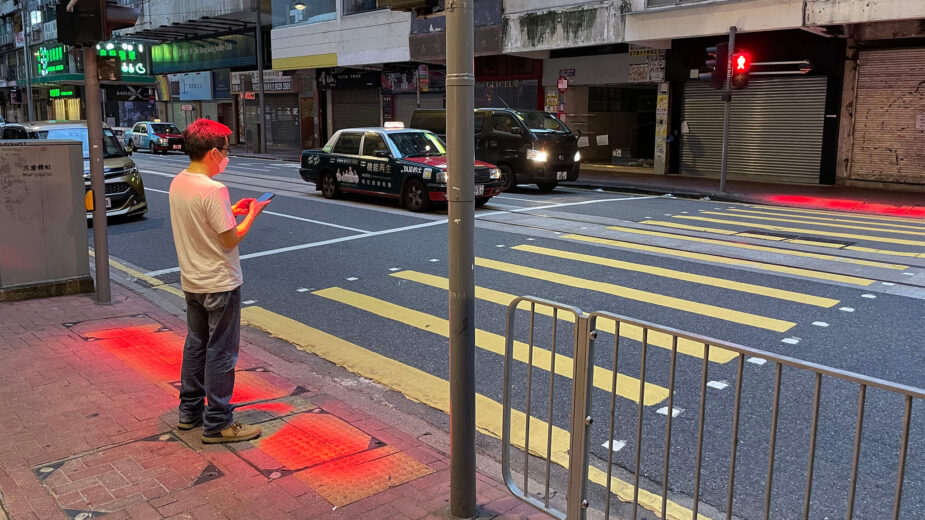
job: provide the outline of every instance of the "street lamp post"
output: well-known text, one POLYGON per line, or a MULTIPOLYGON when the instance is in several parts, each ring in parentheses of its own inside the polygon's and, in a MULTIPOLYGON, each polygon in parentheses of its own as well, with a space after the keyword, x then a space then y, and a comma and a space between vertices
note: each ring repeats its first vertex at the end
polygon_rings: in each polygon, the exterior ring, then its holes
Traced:
POLYGON ((474 23, 473 0, 446 0, 447 107, 448 183, 447 187, 449 239, 450 411, 450 513, 457 518, 471 518, 476 514, 475 449, 475 400, 474 355, 475 351, 474 298, 474 109, 474 23))

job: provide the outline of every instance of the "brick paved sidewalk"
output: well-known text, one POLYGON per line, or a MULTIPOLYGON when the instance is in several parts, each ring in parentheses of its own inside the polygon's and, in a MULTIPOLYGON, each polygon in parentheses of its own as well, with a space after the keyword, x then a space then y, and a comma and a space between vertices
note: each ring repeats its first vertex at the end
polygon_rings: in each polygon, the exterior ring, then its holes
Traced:
MULTIPOLYGON (((183 320, 123 286, 113 284, 113 305, 95 305, 92 294, 0 304, 0 518, 49 520, 99 518, 114 519, 372 519, 447 518, 449 478, 447 455, 322 390, 317 378, 292 379, 292 364, 261 347, 261 333, 244 334, 233 402, 240 404, 235 418, 248 422, 260 422, 265 433, 257 440, 229 445, 202 445, 198 429, 186 433, 176 430, 177 385, 185 326, 183 320)), ((549 518, 512 497, 496 477, 478 474, 480 518, 549 518)))

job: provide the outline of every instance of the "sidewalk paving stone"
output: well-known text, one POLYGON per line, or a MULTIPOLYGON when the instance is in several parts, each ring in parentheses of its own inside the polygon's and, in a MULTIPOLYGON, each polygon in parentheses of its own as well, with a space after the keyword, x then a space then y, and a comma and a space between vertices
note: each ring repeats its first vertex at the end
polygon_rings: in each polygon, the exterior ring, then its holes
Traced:
MULTIPOLYGON (((262 333, 243 333, 233 401, 239 405, 235 418, 262 425, 265 433, 254 441, 223 445, 202 445, 200 428, 184 432, 176 431, 179 370, 185 333, 184 322, 128 287, 113 284, 113 305, 96 305, 90 296, 69 296, 0 304, 0 365, 16 369, 0 372, 0 425, 5 433, 0 442, 0 520, 55 519, 95 518, 140 520, 170 518, 195 520, 369 518, 448 518, 449 464, 447 455, 393 426, 319 390, 321 381, 317 376, 293 378, 292 365, 261 348, 262 333)), ((482 518, 526 518, 511 503, 512 497, 498 480, 480 474, 477 491, 482 503, 482 518)), ((550 518, 525 505, 540 518, 550 518)))

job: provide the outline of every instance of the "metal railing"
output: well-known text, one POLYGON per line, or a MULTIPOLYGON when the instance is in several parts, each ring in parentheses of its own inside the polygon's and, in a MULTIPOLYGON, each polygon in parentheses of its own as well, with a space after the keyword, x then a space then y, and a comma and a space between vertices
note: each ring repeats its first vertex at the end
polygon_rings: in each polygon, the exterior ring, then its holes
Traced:
MULTIPOLYGON (((662 519, 735 518, 809 518, 840 492, 848 495, 840 511, 825 509, 825 517, 913 519, 903 510, 904 482, 925 482, 925 464, 914 465, 915 472, 907 475, 913 407, 925 404, 924 390, 689 333, 606 312, 584 313, 578 308, 538 298, 520 296, 508 307, 503 389, 502 472, 508 489, 518 498, 560 519, 584 520, 589 509, 601 512, 605 518, 637 518, 640 505, 662 519), (695 437, 694 452, 671 471, 673 440, 676 396, 690 400, 692 381, 697 380, 698 403, 695 429, 689 420, 683 423, 684 447, 695 437), (652 347, 662 348, 661 359, 668 355, 667 405, 664 424, 656 423, 645 410, 653 406, 646 394, 657 361, 650 360, 652 347), (890 500, 881 492, 858 503, 859 469, 865 464, 872 465, 879 487, 895 476, 890 500), (633 434, 634 454, 617 462, 616 430, 633 434), (665 429, 659 457, 642 449, 651 428, 665 429), (870 446, 862 457, 865 417, 876 422, 876 454, 870 446), (711 364, 731 364, 714 371, 729 372, 734 360, 734 383, 710 381, 711 364), (816 471, 819 431, 826 433, 825 472, 816 471), (843 432, 853 436, 850 453, 832 454, 843 432), (903 408, 901 428, 891 432, 890 415, 901 402, 903 408), (732 433, 725 439, 729 460, 720 457, 720 436, 712 434, 726 428, 732 433), (590 453, 591 438, 605 439, 606 456, 590 453), (736 476, 750 473, 744 496, 737 495, 736 476), (708 396, 709 389, 733 386, 735 396, 708 396), (828 476, 820 500, 814 501, 815 482, 828 476), (527 331, 521 331, 517 314, 528 313, 527 331), (791 487, 784 498, 774 494, 776 484, 791 487), (544 386, 537 390, 534 372, 544 372, 544 386), (596 347, 604 333, 613 337, 606 348, 596 347), (705 496, 702 476, 710 475, 709 496, 705 496), (821 421, 824 385, 826 390, 826 418, 821 421), (805 473, 796 467, 801 455, 806 462, 805 473), (774 368, 773 376, 757 367, 767 364, 774 368), (551 499, 565 487, 565 501, 551 499), (599 356, 610 362, 607 369, 595 362, 599 356), (638 382, 625 373, 628 367, 638 373, 638 382), (605 414, 609 416, 604 429, 596 425, 605 414), (542 490, 536 497, 531 492, 531 481, 542 490), (888 444, 898 440, 896 451, 887 452, 888 444), (705 438, 705 423, 711 421, 710 435, 705 438), (530 471, 537 458, 541 472, 530 471), (788 473, 775 482, 775 471, 788 473), (525 332, 526 344, 514 340, 525 332), (863 514, 855 512, 861 502, 866 509, 863 514), (886 468, 892 455, 897 465, 886 468), (743 403, 748 413, 742 425, 743 403), (767 416, 755 412, 771 408, 767 416), (533 415, 538 402, 543 411, 533 415), (687 357, 701 358, 692 365, 687 357), (556 369, 556 363, 573 366, 556 369), (748 462, 737 469, 740 458, 748 462), (742 446, 743 436, 752 441, 742 446), (802 485, 796 477, 806 475, 802 485), (515 398, 524 408, 515 408, 515 398)), ((925 423, 916 423, 914 454, 925 448, 925 423)), ((925 491, 917 484, 914 504, 922 505, 925 491)))

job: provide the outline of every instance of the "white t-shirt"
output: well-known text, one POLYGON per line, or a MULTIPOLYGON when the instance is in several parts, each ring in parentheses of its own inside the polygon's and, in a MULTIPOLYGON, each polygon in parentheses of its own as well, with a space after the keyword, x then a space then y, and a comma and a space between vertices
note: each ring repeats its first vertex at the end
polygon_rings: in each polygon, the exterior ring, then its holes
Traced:
POLYGON ((233 290, 243 283, 238 248, 224 249, 218 235, 236 226, 227 188, 207 175, 193 173, 183 170, 172 181, 169 191, 169 200, 172 230, 181 274, 181 286, 184 291, 192 293, 215 293, 233 290))

